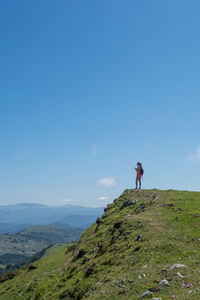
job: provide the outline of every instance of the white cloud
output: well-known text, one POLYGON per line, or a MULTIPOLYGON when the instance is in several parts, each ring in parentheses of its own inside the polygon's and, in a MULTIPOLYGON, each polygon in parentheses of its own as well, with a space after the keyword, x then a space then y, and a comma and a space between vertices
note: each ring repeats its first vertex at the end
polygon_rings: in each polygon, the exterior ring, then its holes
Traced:
POLYGON ((108 200, 108 197, 102 196, 97 199, 103 201, 108 200))
POLYGON ((101 179, 98 181, 98 185, 99 184, 105 187, 111 187, 116 185, 116 182, 114 177, 109 177, 101 179))
POLYGON ((187 156, 187 160, 195 162, 200 162, 200 146, 199 146, 196 151, 197 152, 192 153, 187 156))

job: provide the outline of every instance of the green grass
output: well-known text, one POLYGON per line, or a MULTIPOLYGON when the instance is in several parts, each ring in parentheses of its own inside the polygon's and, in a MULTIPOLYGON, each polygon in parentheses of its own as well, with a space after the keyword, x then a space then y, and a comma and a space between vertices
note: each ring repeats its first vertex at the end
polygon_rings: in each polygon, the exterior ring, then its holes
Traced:
POLYGON ((153 290, 153 296, 165 299, 173 299, 172 295, 176 295, 177 299, 200 299, 200 193, 195 192, 150 190, 134 191, 127 190, 110 205, 100 220, 99 224, 93 224, 83 233, 80 240, 74 245, 50 248, 44 257, 34 263, 35 269, 26 268, 25 270, 20 270, 14 278, 0 283, 0 299, 23 299, 64 299, 68 300, 75 299, 101 300, 106 299, 112 300, 119 299, 125 300, 140 299, 142 294, 149 289, 153 290), (121 209, 123 204, 128 200, 132 201, 137 200, 136 204, 121 209), (172 265, 178 263, 188 266, 182 269, 169 269, 172 265), (168 280, 170 286, 162 286, 158 283, 164 279, 168 280), (142 241, 137 241, 138 234, 142 234, 142 241), (179 278, 176 273, 181 273, 185 278, 179 278), (159 198, 153 204, 152 201, 155 196, 159 198), (145 209, 140 209, 143 202, 145 209))

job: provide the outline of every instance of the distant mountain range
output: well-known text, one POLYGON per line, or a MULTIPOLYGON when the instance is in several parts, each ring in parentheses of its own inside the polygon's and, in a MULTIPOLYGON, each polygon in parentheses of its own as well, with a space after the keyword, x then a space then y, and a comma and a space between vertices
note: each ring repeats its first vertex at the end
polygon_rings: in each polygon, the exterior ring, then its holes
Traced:
POLYGON ((20 204, 4 206, 0 206, 0 273, 4 273, 4 272, 17 267, 26 262, 32 257, 39 254, 41 250, 52 244, 57 244, 70 243, 77 240, 83 231, 85 229, 97 219, 103 212, 103 208, 95 208, 69 205, 63 206, 50 206, 38 204, 29 204, 24 203, 20 204))
POLYGON ((65 228, 72 227, 76 227, 80 228, 85 229, 95 221, 99 216, 100 215, 70 215, 57 222, 56 222, 51 225, 54 225, 58 227, 65 228))
POLYGON ((70 243, 76 241, 80 236, 83 230, 76 228, 61 228, 54 226, 44 226, 30 226, 16 234, 0 234, 0 274, 11 269, 13 269, 30 260, 30 258, 39 253, 43 249, 51 245, 55 244, 59 244, 70 243))
POLYGON ((60 227, 64 228, 69 227, 76 227, 87 228, 90 224, 94 222, 96 218, 102 215, 103 211, 103 207, 95 208, 69 205, 61 206, 49 206, 41 204, 33 204, 24 203, 20 204, 3 206, 0 206, 0 234, 5 233, 16 233, 21 230, 28 226, 35 225, 49 225, 53 224, 60 227))

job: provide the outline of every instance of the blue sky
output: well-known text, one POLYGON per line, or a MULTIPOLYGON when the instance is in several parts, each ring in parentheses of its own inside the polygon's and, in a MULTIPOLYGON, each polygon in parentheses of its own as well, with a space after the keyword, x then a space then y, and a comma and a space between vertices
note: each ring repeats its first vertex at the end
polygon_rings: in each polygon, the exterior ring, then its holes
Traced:
POLYGON ((89 0, 73 0, 14 1, 0 1, 0 105, 0 205, 24 202, 34 202, 55 205, 61 205, 69 203, 96 206, 103 206, 118 196, 124 189, 133 187, 135 179, 134 167, 137 161, 142 161, 145 171, 143 182, 144 188, 199 190, 200 152, 200 124, 199 120, 200 106, 200 22, 199 15, 200 1, 169 0, 165 1, 103 0, 99 1, 89 0))

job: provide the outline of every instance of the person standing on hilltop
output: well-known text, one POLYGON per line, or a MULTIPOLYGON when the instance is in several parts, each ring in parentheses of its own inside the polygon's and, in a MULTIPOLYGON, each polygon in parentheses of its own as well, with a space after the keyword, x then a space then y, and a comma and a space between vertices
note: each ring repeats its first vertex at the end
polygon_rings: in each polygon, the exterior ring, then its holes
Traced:
POLYGON ((141 178, 144 172, 142 165, 140 162, 137 162, 137 168, 135 168, 136 172, 137 172, 136 179, 136 188, 134 189, 137 189, 138 187, 138 183, 139 181, 139 189, 141 189, 141 178))

